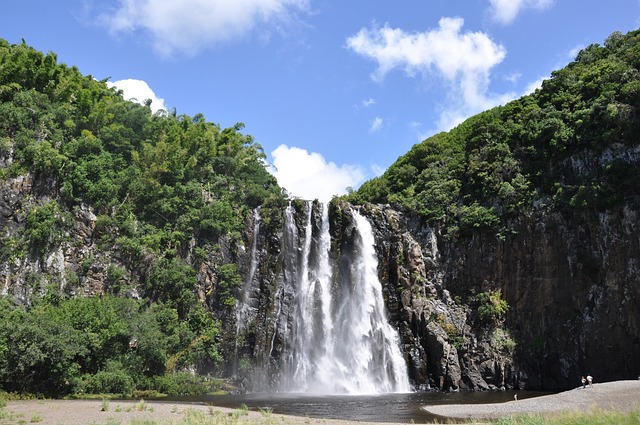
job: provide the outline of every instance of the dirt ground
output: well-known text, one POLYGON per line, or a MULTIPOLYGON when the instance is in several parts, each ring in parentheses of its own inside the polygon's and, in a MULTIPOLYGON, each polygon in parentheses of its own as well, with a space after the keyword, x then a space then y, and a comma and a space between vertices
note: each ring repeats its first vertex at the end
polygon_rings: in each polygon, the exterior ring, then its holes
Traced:
POLYGON ((307 424, 348 425, 353 422, 345 421, 280 415, 267 412, 248 411, 196 404, 187 404, 156 402, 110 401, 107 406, 100 400, 23 400, 8 402, 4 416, 0 413, 0 425, 25 425, 29 424, 44 425, 149 425, 147 421, 155 421, 158 425, 183 423, 189 415, 199 411, 205 418, 211 418, 210 422, 201 420, 193 423, 207 423, 225 425, 261 424, 268 425, 302 425, 307 424))
MULTIPOLYGON (((194 404, 182 404, 159 402, 113 401, 105 403, 99 400, 29 400, 27 401, 10 401, 0 414, 0 425, 23 425, 28 424, 51 425, 145 425, 145 421, 152 420, 160 424, 178 424, 191 414, 197 412, 212 419, 213 424, 238 424, 292 425, 313 424, 336 425, 364 424, 359 422, 278 415, 268 412, 247 411, 194 404)), ((451 405, 424 406, 425 410, 442 417, 444 422, 454 419, 460 419, 467 423, 471 419, 482 419, 503 417, 529 413, 549 414, 565 411, 588 411, 592 409, 613 410, 626 412, 640 409, 640 381, 619 381, 615 382, 593 384, 593 388, 579 388, 557 394, 495 404, 451 405)))

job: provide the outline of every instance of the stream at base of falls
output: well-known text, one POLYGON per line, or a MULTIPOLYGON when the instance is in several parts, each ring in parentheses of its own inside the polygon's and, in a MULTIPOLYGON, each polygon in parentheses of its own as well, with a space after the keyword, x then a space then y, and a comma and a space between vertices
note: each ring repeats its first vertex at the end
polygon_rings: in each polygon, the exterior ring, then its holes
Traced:
POLYGON ((548 392, 522 391, 461 392, 450 393, 432 392, 397 393, 374 395, 318 395, 295 393, 257 393, 238 395, 227 395, 175 398, 163 399, 168 402, 188 402, 209 404, 215 406, 242 409, 245 405, 251 410, 314 418, 337 419, 369 422, 424 423, 433 422, 437 417, 430 415, 421 408, 427 405, 473 403, 499 403, 513 400, 516 393, 519 400, 532 397, 549 394, 548 392))

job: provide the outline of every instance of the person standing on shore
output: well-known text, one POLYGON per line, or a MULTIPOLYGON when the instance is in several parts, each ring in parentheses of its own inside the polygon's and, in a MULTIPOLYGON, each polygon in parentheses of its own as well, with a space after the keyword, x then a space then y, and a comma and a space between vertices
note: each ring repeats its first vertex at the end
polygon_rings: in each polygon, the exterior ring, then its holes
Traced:
POLYGON ((589 387, 592 388, 593 386, 593 377, 590 375, 588 375, 587 378, 588 384, 589 382, 589 387))
POLYGON ((585 389, 586 387, 586 380, 584 376, 581 377, 582 388, 585 389))

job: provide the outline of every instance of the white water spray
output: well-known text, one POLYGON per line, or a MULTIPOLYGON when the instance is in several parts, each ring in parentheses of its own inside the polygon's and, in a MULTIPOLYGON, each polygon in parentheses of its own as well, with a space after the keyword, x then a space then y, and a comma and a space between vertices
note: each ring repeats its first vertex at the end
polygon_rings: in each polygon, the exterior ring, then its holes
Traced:
MULTIPOLYGON (((295 293, 295 314, 293 314, 291 352, 287 359, 285 370, 285 391, 333 394, 369 394, 410 391, 405 362, 399 348, 399 337, 397 331, 388 323, 382 293, 382 287, 377 274, 377 259, 374 247, 375 242, 370 222, 356 211, 352 211, 356 228, 354 251, 351 255, 347 272, 335 276, 329 256, 330 241, 327 207, 322 205, 322 224, 319 233, 313 238, 312 214, 314 210, 309 202, 306 209, 306 225, 302 247, 296 249, 298 261, 295 276, 286 277, 295 293)), ((292 232, 295 227, 291 207, 287 211, 285 228, 292 232)))

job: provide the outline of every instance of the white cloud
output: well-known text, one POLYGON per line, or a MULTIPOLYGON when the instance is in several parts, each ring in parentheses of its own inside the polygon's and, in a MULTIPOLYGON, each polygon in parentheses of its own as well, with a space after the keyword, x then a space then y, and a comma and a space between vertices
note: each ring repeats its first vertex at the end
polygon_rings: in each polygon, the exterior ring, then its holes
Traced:
POLYGON ((490 11, 494 19, 498 22, 504 24, 508 24, 512 23, 523 9, 532 8, 532 9, 543 10, 547 9, 552 6, 554 0, 489 0, 491 7, 490 11))
POLYGON ((371 98, 369 98, 367 99, 362 101, 362 106, 366 108, 367 107, 369 107, 375 104, 376 103, 375 99, 371 98))
POLYGON ((514 94, 493 95, 488 92, 491 70, 501 62, 506 55, 506 50, 503 46, 492 41, 487 34, 480 32, 462 32, 463 18, 441 18, 438 27, 424 32, 410 33, 386 25, 382 28, 362 29, 355 35, 347 39, 346 45, 355 52, 377 62, 377 67, 371 76, 374 81, 382 81, 386 74, 397 68, 402 69, 410 76, 421 74, 425 76, 434 75, 443 78, 448 85, 447 107, 442 110, 438 125, 440 130, 447 130, 459 123, 467 117, 514 98, 514 94))
POLYGON ((383 119, 379 117, 375 117, 371 123, 370 129, 369 130, 371 133, 379 131, 382 126, 383 122, 383 119))
POLYGON ((177 52, 183 55, 190 56, 195 54, 201 49, 210 45, 224 42, 244 36, 261 25, 266 24, 263 28, 267 31, 270 23, 276 31, 279 24, 290 22, 297 10, 306 10, 309 0, 180 0, 119 0, 119 6, 115 10, 101 16, 100 21, 113 33, 141 31, 150 37, 153 48, 163 56, 170 56, 177 52))
POLYGON ((576 46, 568 52, 568 57, 569 61, 574 61, 576 58, 578 54, 582 50, 586 47, 584 46, 586 45, 580 44, 576 46))
POLYGON ((123 96, 125 100, 133 100, 143 105, 147 99, 151 99, 151 108, 153 112, 160 110, 167 110, 167 109, 164 103, 164 99, 158 97, 145 81, 134 79, 126 79, 113 82, 106 82, 109 87, 115 87, 123 92, 123 96))
POLYGON ((371 171, 372 171, 374 176, 378 177, 382 175, 386 170, 386 168, 384 168, 376 164, 375 164, 371 166, 371 171))
POLYGON ((540 77, 540 78, 528 84, 525 88, 523 92, 523 95, 531 94, 532 93, 537 89, 541 88, 543 81, 547 78, 540 77))
POLYGON ((379 65, 372 77, 375 81, 381 81, 387 73, 396 68, 403 68, 407 74, 413 75, 417 72, 427 72, 434 68, 451 81, 461 75, 471 75, 484 74, 494 66, 502 61, 506 53, 504 47, 493 42, 486 34, 479 32, 460 33, 464 22, 463 18, 440 18, 439 27, 425 32, 408 33, 400 29, 393 29, 387 25, 378 29, 362 29, 354 36, 347 38, 347 46, 360 55, 374 59, 379 65))
POLYGON ((504 76, 505 80, 513 84, 515 84, 519 81, 522 76, 522 74, 518 72, 514 72, 504 76))
POLYGON ((348 187, 356 188, 364 181, 364 173, 358 166, 345 164, 339 166, 332 162, 327 162, 322 155, 299 148, 280 145, 271 153, 273 160, 273 168, 271 172, 276 178, 280 186, 285 188, 291 196, 309 200, 316 199, 327 203, 333 196, 346 194, 348 187))

